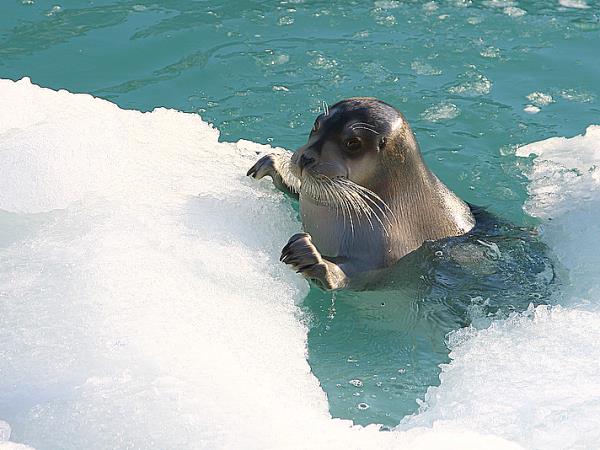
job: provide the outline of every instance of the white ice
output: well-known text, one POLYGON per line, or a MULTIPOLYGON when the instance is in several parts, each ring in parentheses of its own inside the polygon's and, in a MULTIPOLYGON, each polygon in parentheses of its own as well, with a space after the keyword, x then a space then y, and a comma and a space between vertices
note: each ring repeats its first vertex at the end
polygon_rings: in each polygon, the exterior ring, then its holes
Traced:
POLYGON ((600 126, 590 126, 584 135, 571 138, 554 138, 524 146, 517 150, 518 157, 537 155, 528 174, 530 196, 525 208, 530 214, 543 220, 541 228, 542 237, 552 249, 559 262, 557 270, 564 284, 560 289, 561 306, 540 306, 506 320, 494 322, 488 329, 465 328, 450 335, 452 363, 442 368, 441 386, 428 389, 425 407, 420 414, 405 419, 400 429, 408 429, 415 426, 446 425, 490 432, 515 441, 527 448, 542 449, 597 448, 600 438, 600 296, 598 273, 600 256, 596 243, 600 230, 600 126))
MULTIPOLYGON (((106 100, 36 87, 27 78, 17 82, 0 79, 0 418, 12 426, 12 434, 0 437, 0 449, 19 448, 15 442, 41 449, 164 448, 407 448, 411 449, 565 448, 597 442, 600 398, 598 375, 600 319, 593 308, 540 308, 483 330, 462 329, 452 337, 452 362, 443 370, 441 387, 429 389, 424 412, 406 419, 396 431, 379 433, 377 426, 363 428, 329 417, 326 397, 306 363, 306 329, 296 306, 307 293, 307 283, 276 260, 281 246, 301 226, 287 200, 265 181, 258 183, 243 176, 259 154, 271 148, 248 142, 219 143, 218 132, 195 115, 162 109, 147 113, 123 110, 106 100)), ((565 267, 594 256, 584 235, 574 236, 560 224, 570 225, 567 209, 532 192, 529 212, 556 211, 544 231, 549 243, 556 247, 565 267)), ((574 183, 563 195, 576 206, 580 195, 595 196, 574 183)), ((595 142, 580 145, 585 156, 595 142)), ((593 299, 578 291, 589 307, 593 299)), ((594 284, 584 276, 574 282, 594 284)), ((537 189, 534 165, 532 189, 537 189)))
POLYGON ((559 0, 559 4, 564 7, 568 8, 583 9, 587 9, 591 7, 587 4, 586 0, 559 0))

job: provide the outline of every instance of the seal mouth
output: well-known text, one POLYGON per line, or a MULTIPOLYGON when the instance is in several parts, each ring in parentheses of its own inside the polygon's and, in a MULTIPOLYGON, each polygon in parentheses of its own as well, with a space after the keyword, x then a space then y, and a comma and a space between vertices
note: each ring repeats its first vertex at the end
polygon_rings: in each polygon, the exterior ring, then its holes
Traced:
POLYGON ((331 163, 323 162, 317 163, 319 164, 314 163, 306 165, 300 165, 292 163, 290 169, 295 176, 302 180, 304 180, 310 177, 318 180, 326 178, 333 180, 343 178, 349 180, 349 172, 347 167, 331 163))

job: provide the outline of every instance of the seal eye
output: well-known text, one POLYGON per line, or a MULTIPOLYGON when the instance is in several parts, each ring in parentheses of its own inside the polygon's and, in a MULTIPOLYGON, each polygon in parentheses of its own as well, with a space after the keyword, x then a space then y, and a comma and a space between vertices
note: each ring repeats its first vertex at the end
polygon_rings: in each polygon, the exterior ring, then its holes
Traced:
POLYGON ((353 137, 355 138, 351 138, 346 141, 345 145, 347 152, 352 153, 356 153, 361 147, 361 142, 359 138, 353 137))
POLYGON ((317 120, 316 120, 313 125, 312 132, 318 132, 320 128, 320 122, 317 120))

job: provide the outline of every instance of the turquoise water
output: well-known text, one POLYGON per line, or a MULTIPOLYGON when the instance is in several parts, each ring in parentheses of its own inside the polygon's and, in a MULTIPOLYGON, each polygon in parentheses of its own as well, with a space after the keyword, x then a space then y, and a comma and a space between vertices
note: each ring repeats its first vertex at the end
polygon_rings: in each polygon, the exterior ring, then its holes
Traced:
MULTIPOLYGON (((535 225, 521 210, 526 197, 525 164, 514 157, 515 146, 549 137, 580 134, 588 124, 598 122, 600 90, 600 7, 591 1, 588 8, 566 8, 553 1, 487 2, 239 2, 226 4, 205 2, 70 2, 58 8, 56 3, 11 1, 4 6, 0 21, 0 79, 28 76, 39 85, 102 96, 126 108, 149 110, 161 106, 197 113, 220 128, 223 140, 246 139, 292 149, 302 144, 323 100, 331 104, 344 97, 370 94, 401 108, 413 126, 427 162, 442 180, 469 202, 483 206, 518 225, 535 225), (535 115, 524 111, 528 104, 541 108, 535 115)), ((445 334, 483 316, 526 307, 527 301, 516 288, 503 305, 493 305, 494 294, 502 284, 480 288, 476 280, 465 286, 439 285, 425 277, 424 283, 409 281, 400 289, 376 293, 325 293, 313 288, 302 306, 309 326, 309 362, 328 395, 332 415, 366 423, 398 424, 402 417, 415 411, 428 386, 438 384, 439 364, 448 362, 445 334)), ((452 273, 449 280, 460 280, 461 274, 452 273)))

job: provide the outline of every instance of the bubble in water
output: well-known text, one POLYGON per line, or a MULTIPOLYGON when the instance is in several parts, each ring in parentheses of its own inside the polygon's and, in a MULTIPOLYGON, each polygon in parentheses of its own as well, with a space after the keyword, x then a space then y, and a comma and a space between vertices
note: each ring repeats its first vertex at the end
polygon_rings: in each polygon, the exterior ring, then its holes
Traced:
POLYGON ((319 69, 331 69, 335 68, 338 64, 336 60, 332 58, 328 58, 321 54, 317 53, 315 57, 309 64, 313 67, 319 69))
POLYGON ((441 70, 436 68, 425 62, 418 60, 416 60, 411 63, 411 69, 419 75, 425 75, 429 76, 442 74, 441 70))
POLYGON ((578 91, 574 89, 565 89, 560 92, 560 96, 566 100, 577 102, 586 103, 592 102, 595 98, 594 95, 587 92, 578 91))
POLYGON ((472 16, 474 17, 469 17, 466 22, 472 25, 476 25, 479 24, 483 22, 483 19, 484 18, 472 16))
POLYGON ((432 12, 437 10, 439 8, 435 1, 429 1, 423 5, 423 9, 428 12, 432 12))
POLYGON ((363 382, 359 379, 353 379, 348 382, 348 383, 358 388, 363 387, 363 382))
POLYGON ((57 5, 54 5, 51 10, 45 15, 49 17, 50 17, 56 14, 62 10, 61 6, 57 5))
POLYGON ((376 8, 373 12, 373 16, 375 17, 375 22, 380 25, 387 26, 392 26, 396 25, 397 21, 396 17, 393 15, 387 15, 382 13, 386 10, 384 10, 380 8, 376 8))
POLYGON ((375 8, 379 8, 383 10, 390 9, 395 9, 400 7, 401 5, 399 1, 389 0, 379 0, 374 2, 375 8))
POLYGON ((496 48, 497 47, 489 46, 491 47, 487 47, 480 52, 481 57, 492 58, 496 58, 500 56, 500 49, 496 48))
POLYGON ((284 64, 289 62, 290 57, 286 54, 277 52, 271 49, 266 49, 264 54, 254 57, 262 64, 268 66, 272 66, 284 64))
POLYGON ((278 25, 282 26, 289 25, 293 24, 295 19, 289 16, 282 16, 278 21, 278 25))
POLYGON ((520 8, 513 6, 508 6, 510 7, 506 7, 503 11, 506 15, 513 17, 520 17, 525 15, 526 11, 520 8))
POLYGON ((448 91, 453 94, 474 95, 484 95, 489 93, 492 86, 492 82, 482 74, 475 71, 470 71, 459 77, 460 78, 466 80, 456 85, 449 88, 448 91))
POLYGON ((486 1, 482 1, 483 5, 496 8, 502 8, 514 6, 517 2, 510 0, 484 0, 486 1))
POLYGON ((554 102, 554 100, 552 96, 551 95, 540 92, 533 92, 529 94, 528 94, 526 98, 534 105, 539 106, 539 107, 548 105, 554 102))
POLYGON ((359 410, 365 410, 369 408, 369 405, 366 403, 362 402, 357 405, 357 406, 359 410))
POLYGON ((421 115, 422 119, 432 122, 436 122, 444 120, 448 120, 456 118, 460 113, 459 108, 455 105, 451 103, 440 103, 429 108, 424 111, 421 115))

